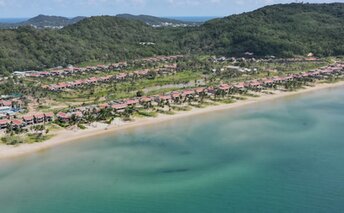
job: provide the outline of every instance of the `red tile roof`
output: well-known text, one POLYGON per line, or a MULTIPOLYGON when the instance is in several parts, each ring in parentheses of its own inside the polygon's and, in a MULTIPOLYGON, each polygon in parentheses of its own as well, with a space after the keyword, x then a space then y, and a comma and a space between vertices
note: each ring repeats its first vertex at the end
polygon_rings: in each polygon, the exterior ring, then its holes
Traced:
POLYGON ((44 113, 44 116, 47 117, 53 117, 54 115, 54 113, 52 112, 47 112, 49 113, 44 113))
POLYGON ((57 117, 62 118, 69 118, 71 117, 67 114, 63 112, 59 112, 58 114, 57 112, 57 117))
POLYGON ((29 121, 27 120, 32 120, 35 118, 31 115, 27 115, 22 117, 24 119, 22 120, 29 121))
POLYGON ((2 100, 4 101, 0 101, 0 105, 1 104, 4 106, 12 106, 12 101, 8 101, 2 100))
POLYGON ((259 86, 262 84, 260 82, 256 81, 252 81, 248 84, 251 86, 259 86))
POLYGON ((41 119, 44 118, 44 114, 42 113, 38 114, 36 114, 33 116, 37 119, 41 119))
POLYGON ((17 125, 22 125, 23 123, 23 121, 21 120, 12 120, 12 124, 17 125))
POLYGON ((83 113, 79 111, 78 111, 74 113, 75 115, 75 116, 79 117, 83 117, 83 113))
POLYGON ((264 78, 263 83, 268 84, 270 84, 274 82, 272 79, 265 79, 264 78))
POLYGON ((173 98, 177 98, 180 97, 181 94, 178 92, 174 92, 171 94, 173 98))
POLYGON ((198 93, 202 92, 206 89, 204 88, 197 88, 194 90, 198 93))
POLYGON ((245 83, 244 82, 240 82, 242 83, 239 83, 235 85, 234 86, 234 87, 239 88, 244 88, 245 87, 245 83))
POLYGON ((195 93, 195 91, 191 90, 185 90, 185 92, 184 90, 182 94, 185 95, 190 95, 195 93))
POLYGON ((10 123, 10 121, 8 120, 0 120, 0 125, 2 125, 10 123))
POLYGON ((115 104, 111 106, 112 108, 117 110, 121 109, 125 109, 127 106, 127 104, 115 104))
POLYGON ((147 102, 152 101, 152 98, 148 97, 143 97, 139 100, 143 102, 147 102))
POLYGON ((231 88, 231 86, 227 84, 223 84, 219 86, 219 89, 222 90, 227 90, 231 88))
POLYGON ((99 108, 104 109, 109 107, 109 104, 107 103, 103 104, 99 104, 99 108))
POLYGON ((172 97, 169 95, 162 95, 158 97, 160 98, 158 99, 165 100, 170 100, 172 97))
POLYGON ((133 99, 129 99, 131 100, 127 100, 126 103, 128 105, 136 104, 139 103, 139 100, 133 99))

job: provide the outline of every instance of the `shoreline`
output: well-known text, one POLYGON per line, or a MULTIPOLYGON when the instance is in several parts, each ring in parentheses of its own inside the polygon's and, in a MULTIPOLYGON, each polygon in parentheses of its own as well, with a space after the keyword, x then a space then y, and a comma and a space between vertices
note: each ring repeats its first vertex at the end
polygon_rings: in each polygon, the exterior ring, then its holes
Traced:
POLYGON ((344 81, 333 83, 325 83, 317 84, 313 87, 308 87, 305 89, 301 89, 297 91, 287 92, 282 92, 277 94, 265 95, 258 97, 249 97, 245 100, 241 100, 230 104, 222 104, 214 106, 210 106, 203 108, 194 108, 190 111, 179 112, 173 115, 159 115, 158 117, 146 118, 137 118, 135 121, 127 122, 120 126, 97 123, 97 127, 91 127, 85 130, 79 130, 75 131, 66 129, 53 133, 57 134, 52 138, 42 143, 24 144, 18 146, 0 145, 0 160, 5 159, 13 158, 30 154, 54 147, 55 146, 70 142, 98 136, 101 135, 111 134, 116 132, 158 123, 200 114, 226 110, 235 109, 245 106, 257 103, 261 103, 277 99, 301 94, 314 91, 344 86, 344 81), (69 138, 65 138, 67 134, 69 138))

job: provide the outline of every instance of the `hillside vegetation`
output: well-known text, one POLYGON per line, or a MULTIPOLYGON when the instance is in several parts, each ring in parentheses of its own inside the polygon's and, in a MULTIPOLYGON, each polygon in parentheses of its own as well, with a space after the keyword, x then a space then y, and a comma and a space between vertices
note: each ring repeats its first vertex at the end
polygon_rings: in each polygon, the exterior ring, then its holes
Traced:
POLYGON ((77 23, 78 22, 86 18, 81 16, 72 18, 68 18, 59 16, 53 16, 39 15, 37 16, 22 22, 16 23, 0 23, 0 29, 14 29, 21 26, 33 26, 36 28, 47 28, 62 27, 77 23))
POLYGON ((141 21, 149 25, 161 25, 164 23, 179 24, 183 24, 190 25, 195 24, 194 22, 190 22, 182 21, 174 19, 157 17, 153 16, 145 15, 139 15, 123 14, 119 14, 115 17, 125 18, 125 19, 141 21))
POLYGON ((312 52, 319 56, 340 55, 344 55, 344 43, 343 39, 344 33, 344 3, 338 3, 336 4, 300 4, 274 5, 257 10, 253 12, 230 16, 225 18, 212 20, 208 22, 201 27, 197 31, 195 40, 199 41, 197 48, 214 53, 230 55, 239 55, 246 51, 253 52, 259 56, 270 55, 284 56, 303 55, 312 52))
POLYGON ((292 4, 268 6, 252 12, 229 16, 224 18, 212 20, 198 27, 172 28, 153 28, 140 21, 132 20, 116 17, 105 16, 88 18, 59 30, 37 30, 30 27, 20 27, 15 30, 0 30, 0 73, 11 72, 15 70, 36 69, 42 69, 55 66, 81 63, 87 61, 95 61, 108 62, 157 55, 163 55, 184 53, 211 54, 240 56, 247 51, 252 52, 259 56, 272 55, 286 57, 305 54, 312 52, 319 56, 344 55, 344 4, 339 2, 334 4, 292 4), (142 42, 152 42, 154 45, 142 45, 142 42))

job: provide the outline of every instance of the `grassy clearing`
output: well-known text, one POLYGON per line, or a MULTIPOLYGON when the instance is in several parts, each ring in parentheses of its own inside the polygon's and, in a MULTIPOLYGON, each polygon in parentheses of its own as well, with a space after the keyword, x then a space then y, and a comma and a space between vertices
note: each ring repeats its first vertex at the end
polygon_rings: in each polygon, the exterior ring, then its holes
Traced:
POLYGON ((250 93, 246 93, 245 95, 244 93, 244 96, 251 97, 261 97, 259 95, 250 93))
POLYGON ((157 112, 149 111, 141 110, 136 113, 139 115, 145 117, 157 117, 158 115, 158 113, 157 112))
MULTIPOLYGON (((113 82, 107 84, 91 85, 76 89, 62 92, 58 93, 51 93, 50 95, 53 100, 57 102, 68 103, 98 103, 102 101, 136 97, 135 96, 137 91, 158 86, 171 85, 178 84, 187 83, 193 80, 200 78, 200 74, 196 72, 187 71, 183 72, 180 72, 175 75, 158 77, 155 79, 150 80, 148 79, 143 79, 135 81, 129 82, 121 82, 117 83, 113 82)), ((159 92, 167 92, 175 90, 175 88, 169 88, 163 89, 159 92)), ((156 94, 157 90, 149 91, 147 95, 156 94)))
POLYGON ((39 133, 27 133, 29 134, 19 135, 9 135, 1 138, 1 142, 7 145, 16 145, 25 144, 40 143, 46 141, 50 139, 55 135, 51 134, 47 134, 47 135, 39 133))
POLYGON ((188 106, 172 106, 172 109, 178 111, 191 111, 192 109, 192 107, 188 106))
POLYGON ((173 115, 176 113, 174 111, 170 110, 166 110, 158 109, 157 112, 161 114, 173 115))
POLYGON ((231 104, 237 102, 235 100, 231 99, 226 99, 219 101, 224 104, 231 104))

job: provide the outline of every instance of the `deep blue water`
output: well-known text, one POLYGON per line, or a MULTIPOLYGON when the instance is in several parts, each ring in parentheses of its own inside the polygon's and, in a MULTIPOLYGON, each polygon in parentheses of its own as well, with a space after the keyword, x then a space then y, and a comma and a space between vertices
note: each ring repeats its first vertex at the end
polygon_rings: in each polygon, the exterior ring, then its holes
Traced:
POLYGON ((260 213, 292 212, 309 213, 325 212, 338 213, 344 211, 344 87, 276 100, 239 109, 199 115, 135 129, 114 134, 67 144, 17 159, 0 161, 0 213, 25 212, 43 213, 50 212, 62 213, 76 212, 106 212, 192 213, 245 212, 260 213))

